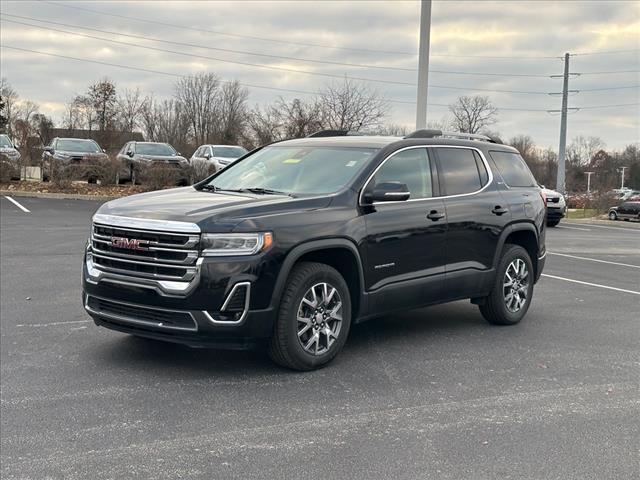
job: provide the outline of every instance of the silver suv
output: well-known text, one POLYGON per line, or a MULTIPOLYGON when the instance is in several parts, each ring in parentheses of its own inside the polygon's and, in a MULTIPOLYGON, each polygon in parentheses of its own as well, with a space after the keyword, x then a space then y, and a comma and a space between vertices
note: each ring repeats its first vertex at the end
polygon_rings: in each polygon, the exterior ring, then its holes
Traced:
POLYGON ((246 149, 240 146, 230 145, 212 145, 209 144, 201 146, 195 151, 190 160, 193 166, 196 163, 202 163, 208 166, 210 166, 217 171, 221 170, 228 166, 247 153, 246 149))

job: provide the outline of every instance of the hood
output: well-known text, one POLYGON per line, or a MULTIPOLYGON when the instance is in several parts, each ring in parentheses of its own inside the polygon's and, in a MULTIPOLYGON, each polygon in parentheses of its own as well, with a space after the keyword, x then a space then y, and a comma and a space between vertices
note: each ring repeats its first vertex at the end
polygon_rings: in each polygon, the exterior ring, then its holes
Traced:
POLYGON ((326 197, 296 198, 279 195, 261 195, 220 192, 200 191, 190 186, 139 194, 110 201, 101 206, 97 212, 101 214, 146 219, 188 222, 198 224, 203 232, 228 232, 248 217, 258 217, 291 211, 310 210, 326 207, 332 199, 326 197))
POLYGON ((187 161, 185 157, 180 156, 176 155, 167 155, 165 156, 157 155, 135 154, 135 158, 143 160, 148 160, 156 162, 173 162, 171 161, 185 162, 187 161))
POLYGON ((59 150, 55 150, 55 154, 58 155, 73 156, 90 158, 107 157, 107 154, 103 152, 87 152, 75 151, 59 150))

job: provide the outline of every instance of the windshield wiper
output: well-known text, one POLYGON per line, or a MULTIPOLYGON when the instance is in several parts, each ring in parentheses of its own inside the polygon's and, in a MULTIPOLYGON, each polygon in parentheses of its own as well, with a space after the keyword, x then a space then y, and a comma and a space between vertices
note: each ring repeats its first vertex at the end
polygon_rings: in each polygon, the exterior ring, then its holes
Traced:
POLYGON ((238 190, 241 191, 246 191, 257 194, 276 195, 284 195, 292 197, 294 197, 294 195, 290 193, 282 191, 271 189, 259 187, 253 187, 251 188, 245 188, 238 190))

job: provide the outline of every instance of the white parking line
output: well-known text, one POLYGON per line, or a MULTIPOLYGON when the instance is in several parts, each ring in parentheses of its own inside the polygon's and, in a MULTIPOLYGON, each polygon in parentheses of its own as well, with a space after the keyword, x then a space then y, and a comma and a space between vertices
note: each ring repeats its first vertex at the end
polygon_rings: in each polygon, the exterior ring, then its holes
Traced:
POLYGON ((56 322, 49 323, 39 324, 17 324, 16 327, 45 327, 54 326, 65 325, 74 324, 85 323, 89 323, 92 321, 90 320, 80 320, 76 321, 56 322))
MULTIPOLYGON (((640 232, 640 229, 636 229, 632 227, 627 228, 623 227, 608 226, 589 224, 574 224, 584 227, 591 227, 608 229, 619 230, 627 231, 631 232, 635 231, 640 232)), ((566 225, 565 228, 567 228, 566 225)))
POLYGON ((30 211, 10 196, 4 196, 4 197, 15 205, 21 210, 26 213, 30 213, 30 211))
POLYGON ((561 226, 557 226, 554 228, 569 229, 584 231, 591 231, 591 230, 586 228, 582 228, 572 227, 563 225, 561 226))
POLYGON ((559 253, 547 251, 548 254, 553 255, 571 258, 590 261, 608 264, 640 269, 640 265, 634 265, 623 263, 603 260, 566 254, 559 253))
POLYGON ((557 276, 547 274, 543 274, 541 276, 555 279, 589 286, 601 288, 620 292, 633 294, 640 295, 640 292, 636 291, 629 290, 603 285, 586 282, 557 276))

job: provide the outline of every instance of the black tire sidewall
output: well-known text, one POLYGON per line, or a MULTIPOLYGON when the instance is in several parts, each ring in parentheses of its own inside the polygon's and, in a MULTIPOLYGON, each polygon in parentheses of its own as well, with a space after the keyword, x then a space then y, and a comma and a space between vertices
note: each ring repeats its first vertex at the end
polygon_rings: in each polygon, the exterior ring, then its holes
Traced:
POLYGON ((521 321, 526 314, 532 301, 534 282, 534 272, 532 262, 528 253, 524 248, 516 245, 509 245, 506 250, 499 265, 494 291, 492 293, 494 304, 499 310, 500 315, 505 324, 515 324, 521 321), (527 298, 525 306, 515 313, 508 310, 504 302, 503 283, 506 270, 512 261, 519 258, 526 262, 529 278, 527 294, 527 298))
POLYGON ((285 323, 288 352, 296 362, 303 364, 307 369, 315 368, 327 363, 335 357, 345 344, 350 329, 351 309, 351 304, 348 286, 341 275, 331 267, 327 267, 315 272, 293 287, 294 293, 286 304, 281 305, 281 309, 279 321, 285 323), (337 289, 343 303, 342 312, 343 319, 340 332, 337 339, 329 350, 321 355, 313 355, 305 351, 298 338, 297 331, 297 310, 304 294, 314 285, 325 281, 337 289))

